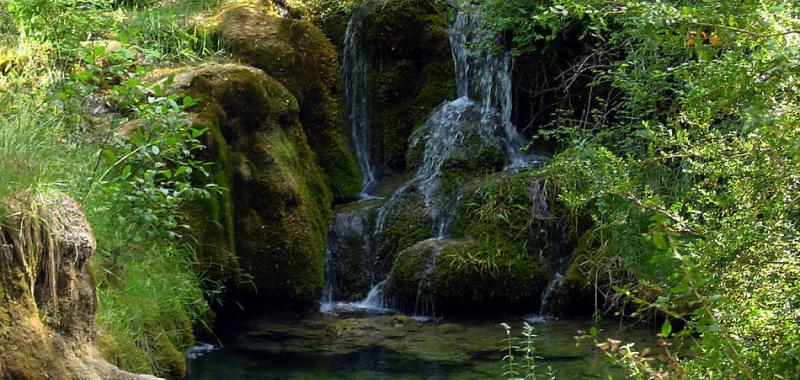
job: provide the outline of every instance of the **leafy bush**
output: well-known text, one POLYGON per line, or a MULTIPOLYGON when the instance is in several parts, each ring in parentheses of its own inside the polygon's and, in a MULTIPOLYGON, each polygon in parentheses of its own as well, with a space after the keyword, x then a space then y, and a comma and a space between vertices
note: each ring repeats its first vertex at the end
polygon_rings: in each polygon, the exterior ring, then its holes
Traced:
POLYGON ((634 316, 658 314, 685 327, 676 333, 678 347, 690 346, 695 356, 678 356, 673 375, 694 378, 742 378, 793 377, 800 371, 797 324, 800 319, 800 253, 798 249, 798 169, 800 106, 796 92, 800 70, 800 11, 796 3, 784 1, 622 1, 560 0, 545 2, 486 0, 487 28, 497 34, 511 34, 516 53, 539 51, 565 33, 578 33, 586 51, 561 78, 591 77, 591 88, 604 98, 591 98, 577 109, 562 109, 552 115, 552 127, 542 131, 540 137, 555 138, 562 147, 542 173, 560 189, 559 198, 575 212, 594 221, 577 254, 586 256, 583 271, 606 275, 603 283, 616 290, 617 298, 640 305, 634 316), (567 115, 586 115, 579 120, 567 115))

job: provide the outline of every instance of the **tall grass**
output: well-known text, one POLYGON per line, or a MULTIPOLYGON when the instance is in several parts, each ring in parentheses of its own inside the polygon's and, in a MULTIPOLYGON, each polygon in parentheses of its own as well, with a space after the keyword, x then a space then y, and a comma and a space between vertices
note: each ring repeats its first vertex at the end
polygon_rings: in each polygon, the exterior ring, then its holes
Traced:
POLYGON ((219 37, 206 32, 202 24, 202 20, 207 17, 214 8, 224 2, 223 0, 190 0, 178 2, 168 2, 151 8, 135 9, 131 10, 123 23, 124 27, 120 34, 121 39, 137 45, 144 49, 149 57, 156 60, 195 61, 201 58, 222 54, 222 46, 219 37))
MULTIPOLYGON (((70 105, 58 96, 73 69, 82 70, 85 62, 73 60, 75 44, 65 45, 31 29, 33 24, 25 20, 13 19, 2 3, 0 34, 0 200, 20 191, 36 192, 54 190, 65 192, 81 202, 98 241, 98 249, 90 265, 97 283, 99 346, 108 359, 128 370, 180 377, 185 369, 183 349, 193 342, 193 328, 207 312, 200 279, 193 270, 195 260, 193 248, 166 237, 134 242, 131 236, 144 236, 149 226, 131 222, 124 217, 131 211, 121 208, 119 201, 122 175, 98 184, 96 174, 119 169, 102 159, 101 152, 107 148, 97 134, 107 135, 107 131, 93 131, 84 116, 86 105, 83 99, 72 99, 70 105), (101 187, 89 193, 90 186, 101 187)), ((103 21, 103 25, 117 25, 118 29, 105 31, 112 35, 137 33, 133 42, 139 42, 163 53, 163 57, 172 58, 192 49, 194 38, 191 34, 178 34, 180 12, 177 7, 171 14, 149 15, 145 9, 112 11, 130 12, 132 24, 103 21)), ((102 19, 107 9, 90 10, 66 9, 77 14, 63 16, 62 20, 72 20, 86 12, 86 20, 102 19)), ((80 40, 97 25, 82 24, 62 30, 79 30, 82 36, 61 36, 68 40, 80 40)), ((198 2, 193 10, 200 11, 207 2, 198 2)))

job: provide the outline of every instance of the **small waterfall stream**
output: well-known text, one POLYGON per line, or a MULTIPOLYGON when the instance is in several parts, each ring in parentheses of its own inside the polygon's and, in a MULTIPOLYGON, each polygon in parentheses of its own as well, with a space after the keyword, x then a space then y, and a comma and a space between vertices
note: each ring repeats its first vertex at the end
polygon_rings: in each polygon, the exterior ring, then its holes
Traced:
POLYGON ((368 15, 364 9, 357 9, 353 14, 347 25, 344 41, 344 47, 342 61, 342 75, 344 80, 346 113, 353 145, 357 160, 364 176, 362 184, 361 198, 367 198, 376 181, 376 170, 373 159, 371 146, 372 142, 369 109, 368 58, 359 36, 362 28, 363 20, 368 15))

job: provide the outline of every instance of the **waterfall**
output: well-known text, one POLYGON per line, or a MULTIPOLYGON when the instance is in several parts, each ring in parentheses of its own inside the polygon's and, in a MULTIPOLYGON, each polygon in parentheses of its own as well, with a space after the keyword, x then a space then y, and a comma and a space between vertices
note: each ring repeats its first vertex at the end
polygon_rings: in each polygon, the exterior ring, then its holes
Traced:
POLYGON ((362 9, 357 9, 353 14, 347 25, 344 40, 344 46, 342 62, 342 71, 345 93, 345 108, 353 146, 357 160, 364 175, 361 198, 367 198, 370 191, 376 180, 376 171, 372 156, 372 145, 369 109, 369 96, 368 75, 369 61, 360 38, 363 21, 368 13, 362 9))
POLYGON ((460 98, 443 104, 433 112, 427 121, 412 134, 409 144, 410 149, 422 148, 422 158, 419 166, 411 178, 398 188, 381 208, 376 222, 376 234, 380 235, 383 231, 390 211, 394 210, 402 195, 414 188, 422 194, 426 209, 434 221, 439 237, 444 237, 445 233, 444 228, 447 224, 447 215, 445 206, 448 200, 441 196, 441 184, 442 166, 468 136, 468 133, 476 133, 486 144, 500 148, 504 145, 502 138, 496 135, 495 124, 487 122, 487 115, 478 104, 466 98, 460 98))
POLYGON ((561 284, 563 279, 563 273, 559 272, 554 275, 554 277, 543 291, 541 297, 541 305, 538 314, 534 314, 526 317, 526 321, 533 323, 543 323, 555 319, 552 312, 551 297, 561 284))
POLYGON ((439 257, 442 251, 442 247, 435 247, 429 260, 424 270, 420 275, 413 314, 416 316, 427 317, 435 317, 435 301, 430 294, 425 294, 425 290, 430 290, 434 272, 439 257))
MULTIPOLYGON (((404 212, 401 201, 405 195, 421 195, 426 212, 433 222, 431 239, 446 239, 453 211, 459 206, 460 194, 444 194, 442 190, 443 165, 464 147, 468 139, 478 138, 482 146, 495 148, 506 155, 506 170, 524 168, 539 164, 538 157, 522 152, 527 142, 512 123, 512 57, 507 51, 491 52, 474 52, 472 47, 481 41, 480 29, 481 23, 480 8, 467 3, 456 7, 456 15, 449 34, 456 75, 457 99, 443 103, 431 114, 426 122, 414 132, 409 140, 409 148, 422 152, 415 170, 406 182, 399 186, 378 210, 371 241, 380 242, 392 214, 404 212)), ((348 120, 355 151, 364 175, 362 198, 369 198, 369 192, 375 181, 375 165, 371 156, 370 118, 368 111, 368 58, 358 34, 366 14, 358 9, 349 21, 344 40, 343 69, 348 120)), ((385 292, 389 279, 387 278, 373 286, 366 298, 358 302, 344 303, 333 302, 333 292, 327 287, 323 305, 329 311, 337 309, 385 311, 389 304, 385 292)), ((434 253, 420 281, 415 313, 430 313, 434 312, 433 301, 422 293, 434 271, 438 255, 434 253)), ((326 277, 334 275, 327 268, 334 266, 326 262, 326 277)), ((326 286, 333 286, 332 281, 326 280, 326 286)), ((377 246, 370 249, 382 249, 377 246)))
POLYGON ((466 2, 456 5, 456 18, 451 27, 449 35, 455 68, 458 96, 479 101, 486 115, 495 113, 499 114, 505 135, 506 149, 510 159, 509 169, 519 169, 529 167, 538 163, 536 156, 525 154, 522 150, 528 143, 512 122, 513 99, 512 92, 512 76, 513 60, 511 55, 507 50, 489 51, 483 49, 478 52, 474 51, 473 47, 483 42, 484 38, 480 31, 482 21, 480 7, 466 2))

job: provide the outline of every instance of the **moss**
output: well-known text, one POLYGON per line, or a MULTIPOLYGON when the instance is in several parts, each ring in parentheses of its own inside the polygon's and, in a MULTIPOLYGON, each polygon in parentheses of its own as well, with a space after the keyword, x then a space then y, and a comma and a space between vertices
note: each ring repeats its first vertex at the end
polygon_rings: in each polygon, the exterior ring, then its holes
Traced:
POLYGON ((395 204, 387 210, 384 222, 385 228, 379 236, 379 243, 381 255, 379 259, 383 268, 388 271, 390 265, 398 252, 412 245, 433 235, 433 221, 426 211, 422 195, 418 193, 416 189, 409 189, 398 198, 395 204))
MULTIPOLYGON (((443 101, 455 97, 455 88, 452 58, 448 40, 448 25, 445 1, 420 2, 413 0, 400 0, 392 1, 370 0, 361 4, 366 15, 360 37, 370 61, 370 111, 375 157, 379 157, 382 164, 398 171, 404 170, 407 141, 414 129, 423 123, 430 111, 443 101)), ((351 12, 343 9, 316 19, 331 40, 337 43, 342 43, 351 12)))
POLYGON ((456 211, 451 232, 453 236, 485 240, 502 241, 525 246, 528 251, 550 257, 556 254, 559 247, 554 245, 561 236, 560 231, 562 212, 549 201, 546 189, 534 173, 527 172, 513 173, 502 172, 480 179, 467 186, 463 193, 461 202, 456 211))
POLYGON ((460 310, 495 310, 509 311, 530 308, 535 298, 546 285, 548 279, 537 258, 526 253, 517 246, 511 245, 500 246, 472 240, 427 240, 416 244, 398 254, 391 271, 390 291, 402 309, 417 312, 424 306, 428 312, 445 313, 460 310))
MULTIPOLYGON (((300 105, 286 87, 260 70, 238 65, 210 65, 181 71, 175 77, 175 88, 200 99, 200 106, 193 110, 196 125, 209 128, 205 136, 207 148, 204 158, 214 163, 214 180, 227 185, 229 191, 222 193, 214 200, 205 202, 207 231, 225 226, 224 246, 236 249, 237 263, 255 287, 255 294, 242 287, 240 296, 254 296, 261 301, 307 300, 312 298, 322 286, 322 270, 332 196, 299 120, 300 105), (218 209, 223 218, 214 217, 218 209), (233 234, 234 245, 228 234, 233 234)), ((216 238, 222 242, 222 234, 216 238)))
POLYGON ((228 49, 236 59, 263 70, 283 84, 297 100, 299 105, 299 116, 309 144, 317 156, 317 163, 322 167, 325 181, 331 188, 335 196, 345 198, 358 194, 361 186, 360 170, 350 149, 346 137, 346 124, 343 118, 340 99, 336 96, 341 93, 341 84, 337 54, 332 44, 317 27, 306 21, 287 19, 273 15, 264 7, 240 4, 224 7, 217 17, 217 27, 228 49))

